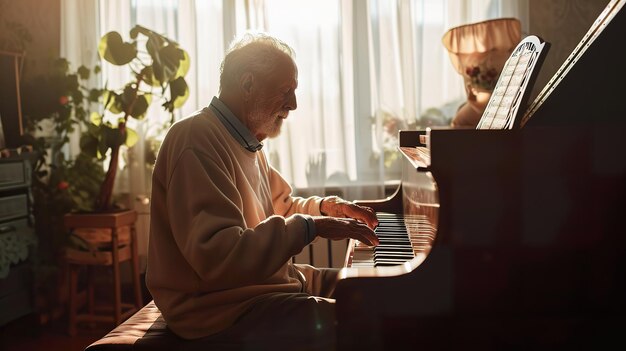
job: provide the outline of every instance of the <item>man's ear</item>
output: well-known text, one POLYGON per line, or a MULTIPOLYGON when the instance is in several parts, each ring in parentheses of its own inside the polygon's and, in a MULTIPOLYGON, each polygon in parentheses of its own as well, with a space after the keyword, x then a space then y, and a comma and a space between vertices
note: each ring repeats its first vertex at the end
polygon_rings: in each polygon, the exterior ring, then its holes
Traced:
POLYGON ((255 82, 254 76, 252 72, 246 72, 241 76, 240 81, 240 87, 244 96, 246 101, 249 100, 253 92, 254 80, 255 82))

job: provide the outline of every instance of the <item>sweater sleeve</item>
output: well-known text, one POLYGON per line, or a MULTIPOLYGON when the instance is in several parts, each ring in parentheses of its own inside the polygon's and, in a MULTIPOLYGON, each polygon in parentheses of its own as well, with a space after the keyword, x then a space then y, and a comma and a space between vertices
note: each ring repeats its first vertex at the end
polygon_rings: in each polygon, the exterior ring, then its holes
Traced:
POLYGON ((243 201, 235 184, 225 165, 198 154, 190 149, 183 153, 171 175, 167 188, 167 209, 169 213, 172 233, 179 250, 202 282, 210 284, 211 289, 226 289, 244 285, 261 283, 271 276, 294 255, 300 252, 306 243, 307 220, 301 216, 294 216, 287 218, 280 216, 270 216, 253 228, 247 228, 242 211, 243 201))
POLYGON ((322 197, 317 196, 313 196, 306 198, 296 196, 292 196, 292 188, 277 170, 271 166, 269 166, 269 176, 273 202, 275 213, 284 216, 288 216, 299 213, 315 216, 320 216, 320 205, 323 199, 322 197))

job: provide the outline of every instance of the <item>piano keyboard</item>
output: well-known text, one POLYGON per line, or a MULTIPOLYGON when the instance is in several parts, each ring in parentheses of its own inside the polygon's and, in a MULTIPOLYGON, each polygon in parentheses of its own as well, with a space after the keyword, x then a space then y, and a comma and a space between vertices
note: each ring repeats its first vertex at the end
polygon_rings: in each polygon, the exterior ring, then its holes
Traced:
POLYGON ((385 213, 377 213, 379 224, 375 231, 378 237, 380 242, 378 246, 370 246, 357 242, 354 247, 351 267, 378 267, 398 265, 410 260, 419 252, 424 252, 429 250, 435 235, 435 229, 425 215, 408 215, 385 213))

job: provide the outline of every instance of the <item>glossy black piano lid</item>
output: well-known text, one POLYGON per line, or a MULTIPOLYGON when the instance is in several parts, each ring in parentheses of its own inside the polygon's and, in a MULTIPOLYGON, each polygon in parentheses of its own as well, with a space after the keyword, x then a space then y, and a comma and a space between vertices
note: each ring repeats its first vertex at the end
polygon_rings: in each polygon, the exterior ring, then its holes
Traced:
MULTIPOLYGON (((626 82, 626 61, 622 53, 625 42, 626 24, 626 10, 623 1, 611 1, 609 5, 615 7, 614 17, 597 28, 602 31, 585 51, 580 55, 567 58, 578 60, 572 64, 566 60, 562 68, 568 67, 569 71, 561 77, 562 79, 541 105, 528 117, 527 126, 590 125, 626 124, 626 103, 623 92, 626 82)), ((541 95, 536 98, 541 100, 541 95)), ((553 78, 557 78, 558 72, 553 78)))

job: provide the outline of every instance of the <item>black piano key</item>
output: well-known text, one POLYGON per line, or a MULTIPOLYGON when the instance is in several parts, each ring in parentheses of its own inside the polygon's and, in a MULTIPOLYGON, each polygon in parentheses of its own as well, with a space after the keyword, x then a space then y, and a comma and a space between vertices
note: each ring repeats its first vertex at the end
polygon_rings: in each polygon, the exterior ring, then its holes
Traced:
POLYGON ((400 243, 394 242, 391 242, 387 243, 383 243, 375 247, 375 251, 377 249, 382 249, 411 248, 412 244, 409 242, 404 242, 400 243))
POLYGON ((415 256, 412 254, 405 254, 405 255, 390 253, 392 254, 375 254, 373 258, 375 262, 380 260, 393 259, 407 261, 407 260, 411 260, 415 256))
POLYGON ((381 244, 391 244, 410 245, 411 241, 407 238, 379 238, 380 245, 381 244))
POLYGON ((404 236, 404 237, 408 236, 407 232, 405 231, 376 231, 378 232, 374 232, 379 236, 386 236, 384 235, 391 236, 404 236))
POLYGON ((388 233, 392 234, 401 233, 407 233, 406 228, 398 227, 397 228, 385 227, 383 228, 377 227, 375 231, 377 233, 388 233))
POLYGON ((404 258, 408 257, 410 259, 415 256, 413 252, 406 251, 404 252, 374 252, 372 256, 374 259, 378 258, 393 257, 400 257, 404 258))
POLYGON ((395 233, 391 232, 381 232, 375 234, 379 237, 400 237, 407 238, 408 236, 408 235, 405 231, 404 233, 400 232, 395 233))
POLYGON ((411 253, 404 253, 404 255, 396 253, 385 253, 381 254, 379 253, 375 253, 372 258, 375 261, 387 259, 408 260, 410 260, 415 256, 411 253))
POLYGON ((374 257, 373 255, 374 260, 394 259, 395 260, 409 260, 413 258, 414 257, 413 253, 409 252, 400 253, 392 252, 385 252, 381 253, 374 253, 374 257))
POLYGON ((399 233, 395 234, 388 234, 376 235, 380 238, 394 240, 402 239, 409 240, 409 235, 408 237, 407 233, 401 234, 403 233, 399 233))
POLYGON ((410 247, 376 247, 374 250, 375 253, 394 252, 407 252, 412 253, 414 248, 410 247))
POLYGON ((389 256, 387 257, 374 257, 374 262, 405 262, 413 258, 414 257, 399 257, 389 256))

